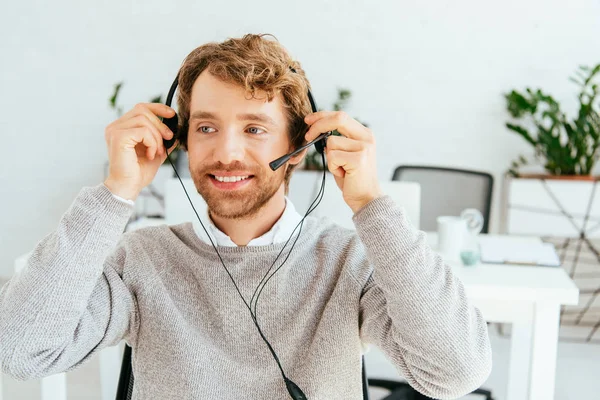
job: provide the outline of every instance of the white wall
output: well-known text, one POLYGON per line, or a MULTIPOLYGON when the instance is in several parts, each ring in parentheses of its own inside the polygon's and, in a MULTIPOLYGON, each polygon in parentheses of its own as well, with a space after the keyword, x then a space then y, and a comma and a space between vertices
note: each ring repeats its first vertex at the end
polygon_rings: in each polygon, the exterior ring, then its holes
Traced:
POLYGON ((388 180, 395 165, 403 163, 435 164, 488 170, 498 178, 513 157, 528 149, 520 139, 503 127, 507 117, 501 93, 526 85, 541 86, 555 95, 559 100, 573 108, 575 86, 566 80, 579 64, 599 63, 598 50, 600 3, 596 0, 510 0, 499 2, 468 0, 426 2, 416 1, 309 1, 221 2, 140 0, 95 2, 22 0, 3 3, 0 30, 0 129, 4 151, 1 178, 0 275, 9 275, 14 257, 29 250, 45 235, 51 231, 82 186, 100 184, 107 155, 104 140, 104 128, 115 116, 106 104, 114 83, 124 79, 123 102, 129 107, 156 94, 166 92, 183 58, 199 44, 251 32, 271 32, 301 61, 310 77, 319 105, 330 107, 339 85, 351 88, 355 95, 350 112, 368 123, 377 135, 379 175, 388 180))

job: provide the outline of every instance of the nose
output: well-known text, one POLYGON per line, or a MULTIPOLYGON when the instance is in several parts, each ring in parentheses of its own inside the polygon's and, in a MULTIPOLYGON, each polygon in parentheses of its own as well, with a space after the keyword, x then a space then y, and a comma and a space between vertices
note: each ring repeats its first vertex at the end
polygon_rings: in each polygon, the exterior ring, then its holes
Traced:
POLYGON ((217 139, 216 147, 214 151, 213 161, 227 165, 235 161, 243 161, 245 153, 243 140, 234 130, 222 130, 217 139))

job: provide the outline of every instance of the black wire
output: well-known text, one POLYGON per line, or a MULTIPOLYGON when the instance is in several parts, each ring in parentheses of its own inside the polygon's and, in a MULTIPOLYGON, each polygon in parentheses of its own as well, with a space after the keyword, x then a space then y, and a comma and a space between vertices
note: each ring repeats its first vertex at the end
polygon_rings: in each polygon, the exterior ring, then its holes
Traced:
MULTIPOLYGON (((285 248, 291 239, 293 235, 300 225, 300 231, 297 237, 301 234, 303 223, 305 219, 316 207, 320 202, 319 196, 320 196, 323 189, 324 179, 325 179, 323 176, 323 182, 320 190, 315 199, 310 205, 301 221, 298 223, 290 236, 283 247, 285 248), (314 205, 317 200, 318 200, 318 204, 314 205)), ((262 278, 254 292, 252 297, 250 301, 251 306, 258 289, 265 279, 273 267, 279 256, 282 253, 283 249, 282 249, 273 263, 262 278)), ((295 243, 293 243, 292 250, 295 243)))
MULTIPOLYGON (((278 268, 267 278, 262 287, 258 292, 255 302, 253 315, 257 320, 257 310, 258 302, 259 298, 268 282, 275 274, 285 263, 289 257, 301 233, 305 217, 317 207, 321 200, 317 197, 310 206, 318 199, 318 203, 308 212, 305 215, 301 221, 297 224, 288 241, 288 243, 295 231, 299 225, 300 229, 299 232, 290 249, 286 257, 278 268)), ((267 273, 263 279, 267 276, 269 272, 275 264, 275 261, 269 269, 267 273)), ((260 285, 260 283, 255 290, 255 295, 260 285)), ((251 307, 252 305, 252 299, 251 301, 251 307)), ((319 194, 322 192, 320 190, 319 194)))
POLYGON ((252 315, 252 319, 261 337, 268 347, 274 358, 281 372, 284 379, 287 379, 282 367, 279 359, 277 355, 269 342, 266 338, 256 320, 249 305, 248 304, 241 293, 238 286, 235 281, 231 274, 227 268, 220 254, 211 237, 208 233, 201 220, 187 192, 175 167, 170 158, 169 153, 167 153, 167 157, 173 168, 190 203, 202 227, 206 233, 222 264, 225 270, 229 276, 240 297, 252 315))
MULTIPOLYGON (((227 268, 220 254, 211 237, 200 218, 177 171, 170 157, 170 155, 167 151, 167 157, 177 176, 189 202, 201 225, 217 254, 223 267, 228 275, 240 297, 250 312, 253 321, 261 337, 268 347, 280 370, 284 379, 287 380, 287 378, 281 364, 280 360, 272 346, 263 333, 259 325, 255 314, 252 310, 251 305, 248 304, 241 293, 240 290, 233 277, 227 268)), ((322 185, 317 197, 311 204, 305 215, 300 222, 295 228, 271 266, 267 272, 269 272, 289 242, 295 231, 300 225, 300 230, 286 258, 267 280, 263 286, 264 287, 273 276, 285 263, 289 257, 294 246, 300 235, 304 220, 308 214, 316 208, 322 199, 322 194, 324 189, 325 175, 325 170, 324 172, 322 185), (314 204, 318 198, 318 202, 315 206, 314 204)), ((256 299, 257 302, 262 291, 262 287, 256 299)), ((260 287, 260 282, 255 291, 260 287)), ((323 160, 325 156, 322 154, 323 160)), ((254 293, 252 297, 254 299, 254 293)))
MULTIPOLYGON (((298 228, 299 225, 300 227, 300 232, 299 232, 297 237, 300 235, 303 222, 304 222, 304 218, 308 215, 308 211, 299 223, 298 223, 288 239, 267 271, 259 283, 256 289, 255 289, 250 301, 250 306, 252 306, 252 301, 253 301, 257 291, 260 286, 271 270, 275 264, 277 260, 291 239, 295 232, 298 228)), ((314 200, 312 204, 311 202, 311 207, 314 202, 314 200)), ((293 246, 292 244, 292 248, 293 250, 293 246)), ((310 210, 310 205, 309 208, 310 210)), ((290 251, 291 253, 291 248, 290 251)))
MULTIPOLYGON (((257 312, 258 302, 259 298, 268 282, 281 268, 285 263, 289 257, 294 246, 300 235, 302 228, 304 220, 320 203, 323 197, 326 177, 326 172, 327 171, 323 170, 323 176, 322 180, 321 187, 315 199, 311 204, 305 215, 300 222, 296 227, 294 231, 298 228, 298 225, 300 225, 300 231, 297 236, 287 256, 281 264, 267 279, 264 283, 257 296, 255 301, 254 308, 254 317, 257 318, 257 312)), ((266 276, 274 264, 273 264, 265 276, 266 276)), ((324 160, 324 155, 322 152, 322 157, 324 160)), ((252 307, 252 299, 250 302, 252 307)))

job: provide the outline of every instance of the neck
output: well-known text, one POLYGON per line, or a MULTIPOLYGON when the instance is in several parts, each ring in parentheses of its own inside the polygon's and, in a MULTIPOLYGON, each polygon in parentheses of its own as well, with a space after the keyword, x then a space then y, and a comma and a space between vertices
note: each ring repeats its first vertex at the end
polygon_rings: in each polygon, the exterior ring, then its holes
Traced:
POLYGON ((245 246, 253 239, 261 236, 270 230, 273 226, 281 217, 285 209, 285 200, 284 187, 282 186, 257 213, 247 218, 235 219, 229 219, 212 215, 210 217, 217 228, 230 237, 233 242, 239 246, 245 246))

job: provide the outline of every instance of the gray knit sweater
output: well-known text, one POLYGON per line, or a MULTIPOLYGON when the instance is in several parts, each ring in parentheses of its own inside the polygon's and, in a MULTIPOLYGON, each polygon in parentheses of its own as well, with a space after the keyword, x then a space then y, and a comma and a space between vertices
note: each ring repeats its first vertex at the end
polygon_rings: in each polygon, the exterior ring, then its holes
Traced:
MULTIPOLYGON (((35 378, 73 369, 104 347, 116 345, 123 339, 133 348, 134 399, 289 399, 280 371, 212 247, 196 237, 191 223, 146 228, 122 234, 134 207, 115 199, 104 185, 83 188, 54 231, 36 245, 25 269, 3 286, 0 295, 0 359, 3 371, 19 379, 35 378)), ((361 355, 369 342, 381 348, 415 389, 429 396, 443 399, 460 397, 481 385, 491 371, 491 353, 486 324, 477 308, 471 304, 460 281, 426 243, 425 234, 410 226, 402 209, 386 196, 366 204, 353 218, 357 231, 346 230, 325 219, 306 218, 301 236, 284 266, 267 284, 258 303, 257 320, 276 352, 287 375, 302 389, 310 400, 341 399, 361 399, 361 355)), ((263 246, 219 247, 220 254, 247 302, 284 243, 263 246)))

